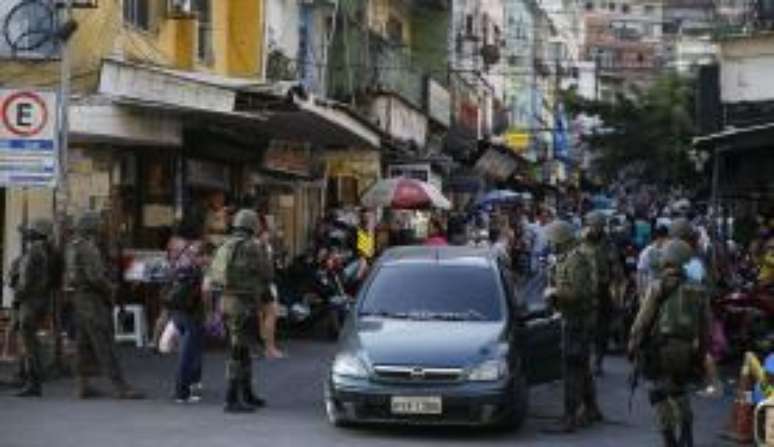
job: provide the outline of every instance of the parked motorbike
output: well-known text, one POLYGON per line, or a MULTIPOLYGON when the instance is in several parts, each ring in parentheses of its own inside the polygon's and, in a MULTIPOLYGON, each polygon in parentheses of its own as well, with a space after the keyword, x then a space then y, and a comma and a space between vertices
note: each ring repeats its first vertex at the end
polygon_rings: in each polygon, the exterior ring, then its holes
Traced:
POLYGON ((756 349, 756 345, 759 341, 770 338, 774 332, 774 290, 770 287, 759 287, 753 282, 746 282, 713 302, 713 313, 722 326, 723 334, 727 343, 726 352, 716 353, 718 355, 726 357, 756 349))
POLYGON ((343 280, 342 254, 337 250, 325 248, 316 253, 310 253, 297 257, 289 267, 278 271, 276 276, 281 305, 280 322, 289 332, 303 333, 320 328, 327 338, 336 339, 353 300, 346 290, 343 280))

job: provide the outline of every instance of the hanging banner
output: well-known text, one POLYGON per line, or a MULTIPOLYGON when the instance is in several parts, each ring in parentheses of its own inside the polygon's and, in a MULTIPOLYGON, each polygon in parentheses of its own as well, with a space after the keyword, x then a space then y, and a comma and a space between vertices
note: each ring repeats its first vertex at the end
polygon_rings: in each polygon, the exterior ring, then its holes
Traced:
POLYGON ((0 185, 14 187, 55 187, 58 179, 57 108, 57 98, 55 93, 46 91, 20 90, 0 90, 0 185))

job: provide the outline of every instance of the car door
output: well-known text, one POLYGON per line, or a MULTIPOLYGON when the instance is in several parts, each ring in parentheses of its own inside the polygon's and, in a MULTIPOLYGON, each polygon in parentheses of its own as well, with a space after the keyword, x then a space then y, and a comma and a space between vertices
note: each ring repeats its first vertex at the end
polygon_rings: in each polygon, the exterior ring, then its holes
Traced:
POLYGON ((543 291, 546 285, 546 278, 543 272, 528 280, 521 292, 526 303, 524 313, 520 316, 523 323, 523 335, 525 340, 522 346, 528 384, 540 384, 558 380, 562 378, 561 321, 560 315, 548 307, 543 298, 543 291))

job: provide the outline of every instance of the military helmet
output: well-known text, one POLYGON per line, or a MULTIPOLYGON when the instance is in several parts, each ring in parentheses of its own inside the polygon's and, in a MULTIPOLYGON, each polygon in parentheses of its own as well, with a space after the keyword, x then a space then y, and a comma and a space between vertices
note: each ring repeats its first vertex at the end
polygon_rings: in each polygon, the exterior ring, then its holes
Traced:
POLYGON ((87 211, 81 215, 78 219, 76 223, 75 230, 80 233, 96 233, 99 231, 101 223, 101 218, 100 214, 94 211, 87 211))
POLYGON ((684 241, 688 241, 693 238, 694 230, 692 225, 688 219, 680 217, 673 220, 670 226, 669 233, 671 237, 680 239, 684 241))
POLYGON ((236 215, 234 219, 233 226, 235 229, 239 229, 256 233, 259 221, 259 216, 255 211, 248 209, 241 209, 236 215))
POLYGON ((33 220, 30 224, 29 228, 29 232, 37 236, 41 237, 50 238, 53 234, 53 225, 51 220, 46 218, 38 218, 33 220))
POLYGON ((584 217, 584 221, 585 225, 593 228, 598 229, 604 228, 606 220, 604 214, 598 211, 592 211, 587 213, 584 217))
POLYGON ((558 220, 549 224, 546 228, 545 234, 549 242, 555 247, 565 245, 575 240, 575 229, 571 224, 565 221, 558 220))
POLYGON ((662 267, 681 267, 689 261, 693 254, 692 248, 685 242, 681 240, 671 240, 662 248, 660 255, 660 260, 662 267))

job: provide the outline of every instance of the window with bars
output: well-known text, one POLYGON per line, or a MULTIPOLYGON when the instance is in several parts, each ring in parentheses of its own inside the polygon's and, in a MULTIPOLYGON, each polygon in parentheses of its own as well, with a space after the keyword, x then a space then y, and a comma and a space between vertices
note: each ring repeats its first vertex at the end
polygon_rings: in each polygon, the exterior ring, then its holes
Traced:
POLYGON ((151 23, 150 16, 150 0, 123 0, 123 12, 124 22, 128 24, 143 30, 150 30, 151 23))
POLYGON ((208 65, 214 63, 212 33, 212 23, 211 0, 197 0, 198 22, 198 29, 197 38, 198 42, 197 51, 198 57, 201 62, 208 65))

